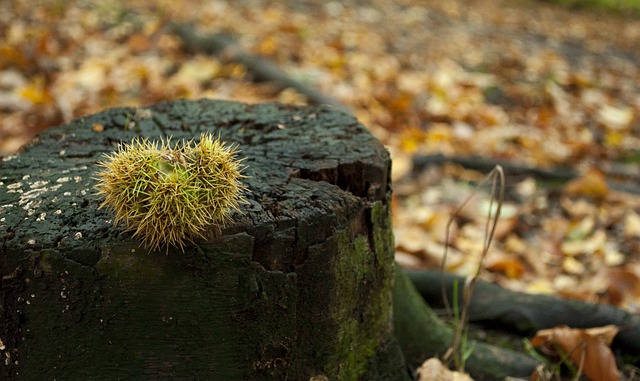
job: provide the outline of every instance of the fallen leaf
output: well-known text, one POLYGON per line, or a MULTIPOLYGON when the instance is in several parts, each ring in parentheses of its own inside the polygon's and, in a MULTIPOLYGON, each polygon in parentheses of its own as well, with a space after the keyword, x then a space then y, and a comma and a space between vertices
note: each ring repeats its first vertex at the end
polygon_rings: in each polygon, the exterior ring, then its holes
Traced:
POLYGON ((640 215, 634 211, 630 211, 625 215, 624 224, 624 237, 640 237, 640 215))
POLYGON ((510 279, 520 279, 524 273, 525 269, 522 263, 517 259, 504 259, 502 260, 493 262, 486 265, 487 270, 496 272, 500 272, 506 275, 510 279))
POLYGON ((398 248, 395 252, 394 259, 398 264, 404 268, 418 268, 422 265, 422 261, 419 260, 415 255, 404 252, 398 248))
POLYGON ((450 370, 445 366, 442 363, 438 358, 429 358, 417 369, 418 377, 418 381, 474 381, 468 374, 450 370))
POLYGON ((583 263, 577 260, 573 257, 569 256, 570 257, 567 257, 563 260, 562 267, 565 272, 569 274, 578 275, 584 274, 585 270, 585 267, 583 263))
POLYGON ((601 200, 605 198, 609 192, 609 189, 604 174, 597 169, 593 168, 580 177, 569 182, 564 189, 564 193, 569 196, 580 197, 589 197, 597 200, 601 200))
POLYGON ((606 232, 602 229, 598 229, 589 236, 582 239, 569 239, 562 242, 561 249, 562 254, 572 257, 584 254, 592 254, 597 251, 601 251, 605 250, 606 243, 606 232))
POLYGON ((598 111, 598 121, 604 125, 608 128, 612 129, 617 130, 623 129, 629 126, 633 118, 633 110, 629 107, 616 107, 604 104, 598 111))
POLYGON ((46 87, 44 77, 38 76, 32 79, 29 84, 21 89, 19 93, 22 98, 27 100, 31 102, 36 105, 39 105, 52 102, 53 98, 46 87))
POLYGON ((555 290, 552 284, 548 280, 544 279, 537 279, 526 285, 525 291, 533 294, 554 294, 555 290))
POLYGON ((619 268, 612 268, 607 270, 607 275, 609 282, 609 286, 607 289, 607 295, 610 302, 616 305, 623 305, 627 301, 640 300, 640 280, 639 275, 627 269, 619 268))
POLYGON ((147 51, 151 49, 152 45, 147 36, 141 33, 133 33, 129 38, 128 42, 128 46, 131 51, 135 53, 141 53, 147 51))
POLYGON ((605 326, 587 329, 573 329, 566 326, 560 326, 550 329, 540 330, 531 341, 531 346, 540 348, 543 352, 551 354, 559 354, 560 352, 569 357, 576 367, 580 367, 583 374, 593 381, 619 381, 620 377, 614 356, 609 346, 619 330, 618 326, 609 325, 605 326))

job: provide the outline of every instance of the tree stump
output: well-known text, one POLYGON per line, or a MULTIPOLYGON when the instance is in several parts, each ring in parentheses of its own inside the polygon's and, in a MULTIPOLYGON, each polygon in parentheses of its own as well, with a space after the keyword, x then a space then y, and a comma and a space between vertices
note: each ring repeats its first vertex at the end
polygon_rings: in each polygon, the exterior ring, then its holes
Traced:
POLYGON ((1 302, 0 323, 1 379, 90 379, 307 380, 406 379, 404 360, 392 333, 393 239, 390 222, 390 158, 379 142, 350 115, 328 107, 296 107, 273 104, 249 105, 234 102, 181 100, 161 103, 148 108, 124 108, 109 110, 46 131, 21 153, 0 161, 1 302), (249 201, 227 226, 211 230, 210 238, 168 253, 149 253, 119 227, 113 227, 111 213, 97 208, 101 202, 94 193, 96 161, 134 137, 196 139, 205 131, 210 131, 227 143, 238 145, 245 160, 249 201))

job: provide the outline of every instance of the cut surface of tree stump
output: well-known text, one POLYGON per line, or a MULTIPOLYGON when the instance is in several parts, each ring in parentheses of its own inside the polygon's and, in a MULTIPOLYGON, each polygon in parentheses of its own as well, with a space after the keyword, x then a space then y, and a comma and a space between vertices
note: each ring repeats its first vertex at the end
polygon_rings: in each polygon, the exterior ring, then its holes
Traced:
POLYGON ((404 360, 392 333, 393 240, 390 223, 389 155, 379 142, 350 115, 328 107, 295 107, 272 104, 253 105, 209 100, 178 100, 143 108, 119 108, 86 117, 46 131, 20 153, 0 161, 0 270, 1 274, 0 347, 4 364, 0 366, 0 379, 276 379, 307 380, 406 379, 404 360), (113 222, 113 214, 101 208, 94 189, 97 164, 121 142, 129 143, 137 135, 154 139, 171 136, 173 141, 196 139, 207 130, 229 144, 237 144, 244 159, 248 202, 233 216, 234 222, 221 228, 212 227, 209 238, 167 253, 148 252, 113 222))

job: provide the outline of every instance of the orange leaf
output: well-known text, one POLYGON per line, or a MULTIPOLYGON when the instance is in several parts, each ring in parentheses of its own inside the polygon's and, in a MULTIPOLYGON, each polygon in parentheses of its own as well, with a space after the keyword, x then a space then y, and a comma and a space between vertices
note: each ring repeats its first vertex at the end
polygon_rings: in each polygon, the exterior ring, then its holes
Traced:
POLYGON ((520 279, 525 272, 525 268, 519 260, 515 259, 507 259, 503 260, 497 261, 486 267, 490 271, 500 272, 504 274, 510 279, 520 279))
POLYGON ((580 177, 569 182, 565 187, 564 192, 570 196, 584 196, 596 199, 602 199, 607 196, 609 189, 604 174, 600 171, 596 169, 590 169, 587 173, 580 177))

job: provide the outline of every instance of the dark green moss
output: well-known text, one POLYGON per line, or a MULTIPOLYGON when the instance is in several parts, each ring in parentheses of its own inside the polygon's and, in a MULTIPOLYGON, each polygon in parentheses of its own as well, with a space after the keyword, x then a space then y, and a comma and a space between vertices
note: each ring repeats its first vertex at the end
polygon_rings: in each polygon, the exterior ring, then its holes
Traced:
MULTIPOLYGON (((369 236, 363 235, 353 236, 349 230, 338 233, 338 257, 335 263, 335 271, 337 275, 335 297, 337 302, 331 312, 340 323, 335 352, 326 368, 329 375, 335 375, 335 379, 344 380, 363 379, 373 358, 382 347, 392 341, 392 319, 391 308, 392 304, 393 258, 393 237, 390 227, 390 212, 387 203, 374 202, 366 216, 373 229, 369 236)), ((394 376, 401 380, 401 372, 396 367, 394 376)))

